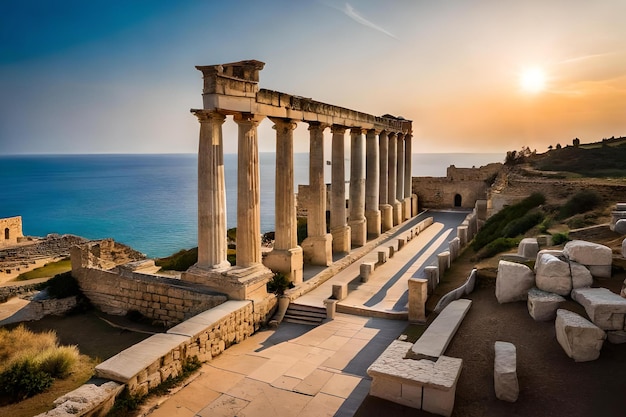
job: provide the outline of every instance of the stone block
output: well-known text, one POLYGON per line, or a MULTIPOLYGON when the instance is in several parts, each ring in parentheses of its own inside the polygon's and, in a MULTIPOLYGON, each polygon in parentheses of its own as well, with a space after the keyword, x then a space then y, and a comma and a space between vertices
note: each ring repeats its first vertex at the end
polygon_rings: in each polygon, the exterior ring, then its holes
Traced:
POLYGON ((618 295, 605 288, 581 288, 579 289, 574 289, 571 294, 572 298, 584 307, 587 314, 593 323, 604 330, 624 330, 626 313, 626 300, 618 295))
POLYGON ((412 323, 422 323, 426 321, 425 306, 427 299, 427 292, 428 282, 426 279, 408 278, 408 320, 412 323))
POLYGON ((374 272, 375 267, 375 263, 373 262, 362 262, 360 266, 360 276, 361 282, 368 282, 371 274, 374 272))
POLYGON ((536 265, 536 275, 535 279, 537 287, 543 291, 555 293, 564 296, 568 295, 572 289, 572 284, 570 267, 569 263, 545 252, 544 254, 538 255, 538 261, 536 265))
POLYGON ((563 309, 558 309, 555 324, 555 328, 557 340, 568 356, 578 362, 592 361, 598 358, 606 335, 604 331, 594 324, 577 314, 563 309))
POLYGON ((333 284, 332 287, 332 298, 337 300, 340 301, 346 298, 348 294, 348 284, 346 283, 342 283, 338 284, 333 284))
POLYGON ((626 331, 622 330, 619 330, 615 331, 608 331, 607 334, 607 339, 610 343, 615 344, 621 344, 626 343, 626 331))
POLYGON ((612 265, 612 252, 610 248, 600 244, 579 240, 575 240, 573 241, 567 242, 563 250, 564 255, 570 260, 587 266, 596 265, 612 265))
POLYGON ((494 345, 495 354, 494 363, 494 379, 495 393, 497 398, 504 401, 513 402, 517 401, 519 393, 519 387, 516 369, 516 346, 508 342, 496 341, 494 345))
POLYGON ((550 249, 543 249, 538 252, 535 262, 534 270, 537 271, 537 265, 539 264, 540 260, 540 259, 543 255, 548 254, 552 255, 560 259, 565 260, 565 258, 562 250, 550 249))
POLYGON ((458 226, 457 229, 457 237, 459 237, 461 247, 465 247, 467 245, 468 241, 468 227, 466 226, 458 226))
POLYGON ((331 320, 335 318, 336 314, 336 307, 338 300, 332 299, 324 299, 324 304, 326 308, 326 318, 331 320))
POLYGON ((518 246, 518 255, 522 256, 525 258, 536 258, 539 250, 539 246, 538 242, 536 238, 525 238, 521 240, 518 246))
POLYGON ((434 290, 437 286, 439 282, 439 268, 436 266, 425 266, 424 271, 425 275, 428 282, 428 294, 432 294, 434 290))
POLYGON ((553 243, 551 235, 538 235, 536 239, 540 247, 552 246, 553 243))
POLYGON ((388 249, 381 249, 383 250, 378 250, 377 254, 378 260, 378 264, 383 264, 387 262, 388 258, 388 253, 389 253, 388 249))
POLYGON ((537 288, 531 288, 528 292, 528 296, 527 305, 530 316, 536 321, 545 321, 554 320, 556 316, 556 312, 561 304, 567 300, 560 295, 543 291, 537 288))
POLYGON ((531 269, 527 266, 523 264, 505 261, 501 260, 498 265, 495 294, 497 299, 500 304, 505 303, 526 300, 528 291, 535 285, 535 278, 531 269))
POLYGON ((460 254, 460 248, 461 250, 460 242, 460 238, 456 237, 449 242, 450 261, 452 262, 458 258, 460 254))
POLYGON ((572 284, 573 289, 579 288, 590 287, 593 283, 593 278, 592 274, 588 268, 583 265, 571 260, 570 265, 572 284))
POLYGON ((610 278, 612 275, 612 266, 610 265, 588 265, 587 267, 592 275, 593 276, 601 278, 610 278))
POLYGON ((450 259, 450 253, 449 251, 440 252, 437 256, 438 261, 439 273, 442 275, 449 269, 451 264, 450 259))
POLYGON ((399 251, 405 246, 406 242, 405 236, 397 239, 398 251, 399 251))
POLYGON ((616 222, 614 230, 615 232, 623 235, 626 234, 626 219, 620 219, 616 222))
POLYGON ((392 258, 394 256, 395 252, 395 247, 392 245, 388 247, 389 254, 389 258, 392 258))

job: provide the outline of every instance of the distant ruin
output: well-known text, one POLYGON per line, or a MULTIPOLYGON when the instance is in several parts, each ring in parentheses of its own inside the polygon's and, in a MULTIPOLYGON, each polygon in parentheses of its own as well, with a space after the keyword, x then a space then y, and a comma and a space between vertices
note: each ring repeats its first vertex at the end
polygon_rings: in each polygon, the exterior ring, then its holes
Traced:
POLYGON ((0 218, 0 247, 12 246, 16 244, 23 238, 22 225, 22 220, 21 216, 17 216, 13 217, 5 218, 0 218))

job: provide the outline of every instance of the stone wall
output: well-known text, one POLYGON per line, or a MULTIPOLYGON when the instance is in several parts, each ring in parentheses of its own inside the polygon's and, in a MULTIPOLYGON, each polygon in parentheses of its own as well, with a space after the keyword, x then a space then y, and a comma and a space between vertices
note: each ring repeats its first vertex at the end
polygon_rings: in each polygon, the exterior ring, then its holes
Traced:
POLYGON ((4 303, 9 299, 16 296, 22 296, 33 295, 37 291, 36 288, 39 284, 29 284, 17 283, 13 285, 0 286, 0 303, 4 303))
POLYGON ((22 227, 22 220, 21 216, 15 216, 17 217, 0 218, 0 247, 4 247, 13 245, 17 244, 20 239, 23 238, 22 227))
POLYGON ((137 311, 149 318, 168 327, 174 325, 199 313, 219 305, 227 300, 226 295, 213 292, 201 286, 174 278, 145 274, 133 270, 132 264, 116 265, 113 259, 120 249, 118 243, 108 240, 104 242, 91 242, 71 249, 72 266, 72 274, 78 282, 84 294, 93 304, 106 313, 117 315, 124 315, 130 311, 137 311))
POLYGON ((412 177, 412 193, 416 194, 421 208, 448 208, 455 207, 467 209, 474 208, 476 201, 487 199, 487 193, 491 185, 492 180, 502 167, 501 163, 494 163, 478 168, 457 168, 453 165, 447 168, 447 177, 412 177))

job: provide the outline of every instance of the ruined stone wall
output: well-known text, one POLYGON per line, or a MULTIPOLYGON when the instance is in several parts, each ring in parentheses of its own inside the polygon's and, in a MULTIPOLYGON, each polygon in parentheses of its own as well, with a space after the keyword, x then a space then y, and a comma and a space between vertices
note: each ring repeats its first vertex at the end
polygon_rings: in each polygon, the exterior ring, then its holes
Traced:
POLYGON ((226 295, 210 291, 200 286, 177 279, 144 274, 122 266, 117 266, 111 261, 105 260, 112 258, 110 251, 117 252, 118 248, 114 241, 112 245, 108 240, 103 246, 100 242, 93 242, 72 248, 71 252, 72 264, 72 273, 85 295, 93 304, 106 313, 117 315, 124 315, 130 311, 137 311, 146 317, 166 326, 171 326, 227 301, 226 295), (96 257, 95 254, 102 255, 105 259, 96 257))
POLYGON ((501 168, 502 164, 494 163, 478 168, 457 168, 453 165, 447 168, 447 177, 412 177, 412 193, 416 194, 421 208, 435 208, 439 209, 456 207, 467 209, 473 209, 477 200, 487 199, 487 194, 492 180, 501 168))
MULTIPOLYGON (((296 196, 296 205, 297 217, 307 217, 308 208, 310 205, 311 194, 309 185, 298 184, 298 192, 296 196)), ((330 200, 330 184, 326 184, 326 205, 327 211, 331 207, 330 200)))
POLYGON ((536 192, 543 194, 546 198, 546 204, 562 204, 578 192, 585 190, 595 191, 606 203, 626 201, 626 185, 623 180, 569 179, 532 178, 515 175, 509 175, 503 185, 497 189, 492 190, 489 196, 489 207, 493 212, 497 212, 505 206, 513 204, 536 192))
POLYGON ((23 238, 22 225, 22 219, 20 215, 15 217, 3 218, 0 219, 0 247, 4 247, 17 244, 20 239, 23 238))

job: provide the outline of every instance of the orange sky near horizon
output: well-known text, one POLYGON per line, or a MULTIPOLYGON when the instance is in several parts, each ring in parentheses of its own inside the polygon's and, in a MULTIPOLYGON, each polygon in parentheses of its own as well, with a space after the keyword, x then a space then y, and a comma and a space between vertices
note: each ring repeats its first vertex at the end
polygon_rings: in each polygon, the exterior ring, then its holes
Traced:
MULTIPOLYGON (((568 0, 509 2, 492 0, 439 2, 408 0, 381 2, 370 0, 349 1, 326 0, 299 2, 268 0, 212 3, 203 1, 171 2, 161 0, 133 2, 66 0, 55 8, 40 0, 9 4, 0 21, 0 89, 0 154, 25 153, 143 153, 196 152, 199 127, 188 109, 201 107, 201 74, 193 66, 256 59, 267 63, 260 75, 260 86, 376 115, 389 113, 414 120, 414 152, 504 152, 527 146, 542 153, 550 146, 570 144, 577 136, 583 144, 626 133, 626 2, 619 0, 568 0), (527 68, 538 68, 546 75, 545 86, 534 93, 522 89, 520 77, 527 68)), ((267 121, 260 128, 260 151, 274 151, 274 132, 267 121)), ((229 120, 225 125, 225 152, 236 152, 236 126, 229 120)), ((308 151, 308 132, 301 125, 296 131, 295 152, 308 151)))

